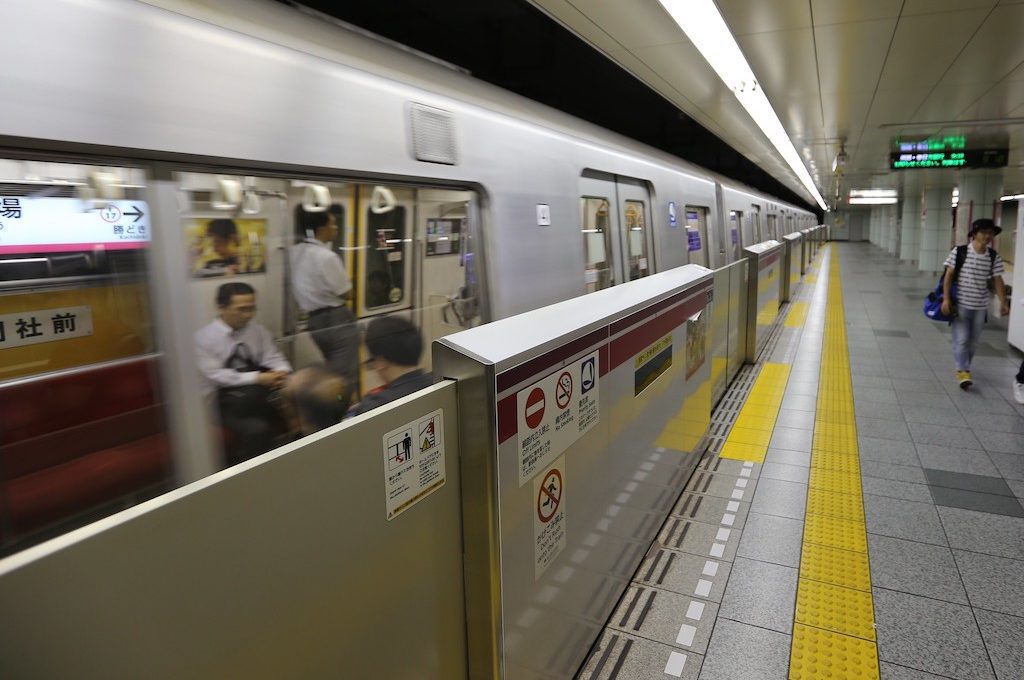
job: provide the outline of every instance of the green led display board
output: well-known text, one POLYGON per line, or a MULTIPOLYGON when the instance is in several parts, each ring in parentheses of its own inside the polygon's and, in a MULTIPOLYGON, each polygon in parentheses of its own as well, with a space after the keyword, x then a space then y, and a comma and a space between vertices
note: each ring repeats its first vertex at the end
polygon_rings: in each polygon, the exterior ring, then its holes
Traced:
MULTIPOLYGON (((1006 167, 1008 160, 1008 149, 953 149, 946 146, 930 148, 891 152, 890 157, 890 169, 894 170, 940 168, 960 168, 965 169, 1006 167)), ((919 147, 920 141, 913 145, 919 147)))

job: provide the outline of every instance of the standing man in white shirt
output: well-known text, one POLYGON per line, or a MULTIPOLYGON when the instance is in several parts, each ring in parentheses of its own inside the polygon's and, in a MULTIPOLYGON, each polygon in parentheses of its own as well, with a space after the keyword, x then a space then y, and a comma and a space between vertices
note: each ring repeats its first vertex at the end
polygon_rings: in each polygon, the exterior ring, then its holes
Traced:
POLYGON ((283 429, 283 418, 272 398, 275 392, 284 387, 292 368, 277 348, 269 331, 253 319, 256 313, 255 290, 246 283, 232 282, 219 286, 216 296, 218 317, 194 335, 199 369, 203 379, 203 395, 217 404, 221 424, 238 441, 226 451, 227 464, 232 465, 272 449, 274 435, 283 429))
POLYGON ((1003 279, 1004 267, 1002 259, 989 245, 993 238, 1002 231, 991 219, 981 218, 973 221, 968 237, 968 245, 953 248, 944 264, 942 313, 948 316, 952 310, 951 299, 956 306, 956 315, 952 322, 952 346, 957 369, 956 376, 961 389, 968 389, 973 383, 970 371, 972 360, 984 326, 991 297, 989 287, 990 281, 1001 303, 1001 313, 1006 316, 1009 312, 1003 279), (951 293, 954 283, 958 287, 955 301, 951 293))
POLYGON ((304 239, 290 249, 290 266, 293 295, 300 308, 308 314, 308 328, 328 367, 345 380, 350 394, 357 389, 359 377, 358 353, 359 335, 355 317, 345 303, 351 295, 352 285, 340 256, 332 248, 339 232, 335 216, 330 211, 318 212, 302 211, 299 237, 304 239))

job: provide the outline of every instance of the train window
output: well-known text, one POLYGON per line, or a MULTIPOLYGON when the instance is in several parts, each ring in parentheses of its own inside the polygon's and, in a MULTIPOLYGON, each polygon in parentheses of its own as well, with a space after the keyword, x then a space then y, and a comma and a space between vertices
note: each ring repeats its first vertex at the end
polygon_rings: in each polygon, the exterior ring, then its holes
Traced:
POLYGON ((650 268, 647 247, 647 226, 646 205, 643 201, 633 200, 625 200, 624 205, 624 222, 626 237, 629 280, 634 280, 647 276, 650 272, 650 268))
POLYGON ((154 319, 147 282, 152 224, 150 209, 143 196, 147 176, 141 169, 84 164, 0 160, 0 555, 108 514, 170 486, 170 458, 153 327, 154 319))
POLYGON ((709 246, 707 232, 707 208, 688 206, 685 208, 686 214, 686 225, 688 241, 689 262, 707 267, 709 246))
MULTIPOLYGON (((364 283, 364 303, 367 309, 400 305, 407 301, 406 275, 411 239, 408 234, 407 211, 403 205, 394 205, 386 212, 375 212, 380 209, 372 206, 367 209, 366 220, 364 283)), ((435 229, 441 229, 440 225, 435 222, 435 229)), ((435 251, 439 244, 435 241, 435 251)))
POLYGON ((744 216, 741 211, 730 211, 729 216, 729 233, 728 237, 733 256, 733 261, 739 260, 741 256, 742 246, 739 234, 740 224, 743 224, 744 216))
POLYGON ((204 387, 207 415, 224 464, 233 464, 340 421, 348 412, 383 402, 389 383, 405 370, 404 387, 430 384, 428 345, 437 337, 480 321, 476 303, 476 271, 471 244, 475 197, 470 191, 353 182, 179 173, 186 199, 183 220, 193 259, 191 266, 197 362, 204 387), (419 336, 424 350, 417 357, 391 357, 374 340, 388 326, 383 345, 393 344, 390 335, 419 336), (238 372, 256 374, 255 383, 236 384, 238 372), (236 233, 230 248, 212 238, 236 233))
POLYGON ((583 242, 585 269, 584 274, 587 293, 599 290, 615 285, 615 277, 613 265, 610 220, 610 206, 608 197, 581 197, 580 202, 580 220, 583 242))
POLYGON ((763 239, 761 240, 777 239, 778 235, 778 220, 776 215, 767 215, 767 229, 763 239))
POLYGON ((748 245, 752 245, 767 240, 761 220, 760 210, 760 206, 756 205, 752 205, 750 214, 751 222, 752 240, 748 245))

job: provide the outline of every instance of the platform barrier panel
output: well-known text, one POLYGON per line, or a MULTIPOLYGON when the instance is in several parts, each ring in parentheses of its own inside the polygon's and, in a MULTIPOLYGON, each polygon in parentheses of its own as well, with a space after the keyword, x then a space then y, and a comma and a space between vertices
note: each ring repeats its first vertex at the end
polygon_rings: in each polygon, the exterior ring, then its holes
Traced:
POLYGON ((461 537, 459 456, 455 382, 448 381, 0 561, 0 678, 322 678, 455 679, 467 677, 461 537), (425 492, 417 502, 401 486, 409 453, 425 492), (397 443, 398 460, 389 460, 389 444, 397 443), (412 447, 404 447, 405 433, 412 433, 412 447))
POLYGON ((433 366, 438 375, 457 379, 464 426, 462 432, 467 611, 470 677, 508 680, 571 677, 577 672, 706 447, 710 415, 711 385, 710 308, 713 272, 693 264, 450 336, 434 344, 433 366))
POLYGON ((744 253, 749 264, 747 311, 747 333, 746 360, 753 363, 765 342, 777 318, 780 305, 783 247, 781 243, 771 240, 745 248, 744 253))

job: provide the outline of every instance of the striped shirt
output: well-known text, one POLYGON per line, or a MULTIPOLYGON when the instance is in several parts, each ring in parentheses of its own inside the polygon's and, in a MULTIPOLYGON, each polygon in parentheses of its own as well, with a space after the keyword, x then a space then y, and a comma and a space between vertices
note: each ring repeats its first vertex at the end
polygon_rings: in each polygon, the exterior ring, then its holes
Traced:
MULTIPOLYGON (((1002 257, 997 254, 993 264, 987 247, 984 252, 978 253, 972 245, 968 243, 966 259, 959 274, 958 281, 953 281, 957 288, 957 305, 967 309, 986 309, 990 303, 991 294, 988 289, 988 278, 1002 277, 1004 270, 1002 257)), ((953 248, 943 266, 953 269, 955 266, 957 248, 953 248)))

